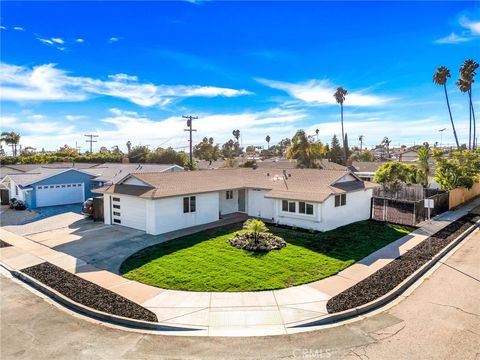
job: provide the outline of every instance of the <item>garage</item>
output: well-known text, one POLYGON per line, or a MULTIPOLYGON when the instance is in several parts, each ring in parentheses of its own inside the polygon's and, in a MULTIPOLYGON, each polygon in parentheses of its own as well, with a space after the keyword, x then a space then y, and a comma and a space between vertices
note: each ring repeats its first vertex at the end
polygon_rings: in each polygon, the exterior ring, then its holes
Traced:
POLYGON ((84 201, 84 183, 70 183, 66 184, 64 183, 62 184, 40 185, 36 186, 36 195, 37 207, 41 207, 50 206, 80 203, 84 201))
POLYGON ((146 229, 146 202, 144 199, 125 196, 111 196, 111 214, 112 224, 121 225, 145 231, 146 229))

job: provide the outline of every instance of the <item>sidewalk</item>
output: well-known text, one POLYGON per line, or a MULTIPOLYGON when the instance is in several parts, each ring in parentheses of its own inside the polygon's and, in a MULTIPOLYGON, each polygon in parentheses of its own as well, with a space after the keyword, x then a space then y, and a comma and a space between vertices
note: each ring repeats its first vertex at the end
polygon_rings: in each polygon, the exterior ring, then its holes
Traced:
POLYGON ((415 246, 429 236, 466 214, 480 203, 480 198, 458 210, 445 213, 428 222, 424 222, 422 227, 375 252, 336 275, 308 284, 279 290, 255 292, 232 293, 228 292, 192 292, 161 289, 126 279, 116 274, 96 267, 76 258, 0 228, 0 239, 14 246, 0 249, 0 261, 17 271, 47 261, 129 299, 151 310, 157 315, 159 322, 165 324, 201 327, 200 335, 225 336, 280 335, 299 331, 290 327, 322 318, 327 316, 326 304, 329 299, 367 277, 397 257, 415 246))

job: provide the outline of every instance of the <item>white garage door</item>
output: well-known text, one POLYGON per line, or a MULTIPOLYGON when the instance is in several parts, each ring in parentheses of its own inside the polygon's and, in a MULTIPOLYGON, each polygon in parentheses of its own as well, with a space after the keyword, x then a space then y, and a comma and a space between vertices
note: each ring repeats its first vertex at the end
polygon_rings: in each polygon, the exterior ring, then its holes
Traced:
POLYGON ((141 230, 146 230, 146 200, 139 198, 121 196, 112 196, 111 200, 112 220, 112 224, 122 225, 125 226, 141 230))
POLYGON ((36 203, 37 207, 60 205, 79 203, 84 201, 84 183, 70 183, 68 184, 64 184, 42 185, 36 187, 36 203))

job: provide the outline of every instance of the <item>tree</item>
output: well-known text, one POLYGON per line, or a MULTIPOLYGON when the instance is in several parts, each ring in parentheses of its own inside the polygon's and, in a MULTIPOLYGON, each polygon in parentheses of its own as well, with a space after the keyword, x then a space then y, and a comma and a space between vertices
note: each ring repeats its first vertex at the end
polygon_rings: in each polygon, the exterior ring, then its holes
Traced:
POLYGON ((130 155, 131 148, 132 144, 130 141, 126 141, 128 142, 126 143, 128 155, 130 155))
POLYGON ((387 157, 388 159, 390 158, 389 147, 392 140, 391 141, 388 137, 384 137, 381 143, 381 145, 385 148, 387 153, 387 157))
POLYGON ((147 159, 147 156, 150 152, 148 146, 144 146, 140 145, 139 146, 135 146, 131 148, 130 148, 128 156, 130 162, 134 163, 145 163, 147 159))
POLYGON ((442 189, 449 190, 460 187, 471 188, 475 182, 480 182, 480 151, 478 150, 473 152, 464 150, 462 151, 455 151, 450 154, 450 157, 442 157, 441 154, 435 154, 436 164, 434 181, 435 181, 440 185, 442 189))
POLYGON ((338 164, 345 164, 344 159, 343 152, 338 139, 336 135, 334 134, 333 138, 332 136, 331 144, 328 156, 329 156, 330 161, 334 162, 338 164))
POLYGON ((448 94, 446 86, 447 81, 451 76, 449 69, 444 66, 440 66, 434 74, 433 77, 433 82, 437 85, 443 86, 448 110, 454 136, 457 148, 458 149, 460 147, 455 127, 450 106, 448 94))
POLYGON ((12 154, 15 158, 17 155, 17 147, 20 141, 21 136, 17 133, 12 131, 13 132, 2 132, 1 135, 0 141, 5 142, 6 145, 10 145, 12 148, 12 154))
MULTIPOLYGON (((165 164, 175 164, 180 166, 185 167, 189 164, 189 157, 184 153, 180 152, 176 152, 174 149, 170 148, 165 149, 161 148, 157 148, 154 152, 149 152, 146 156, 146 161, 144 161, 148 163, 165 164)), ((132 148, 132 153, 133 153, 137 147, 132 148)))
POLYGON ((101 148, 100 146, 99 153, 103 154, 107 154, 111 152, 104 146, 102 146, 101 148))
POLYGON ((239 142, 240 135, 240 131, 238 128, 237 130, 233 130, 232 133, 237 142, 239 142))
POLYGON ((345 97, 347 93, 347 90, 342 87, 338 87, 334 95, 335 98, 337 103, 340 104, 341 112, 341 118, 342 138, 342 142, 344 150, 344 158, 346 164, 347 156, 345 142, 344 130, 343 117, 343 104, 345 100, 345 97))
POLYGON ((363 142, 364 136, 365 135, 361 135, 359 136, 360 148, 360 153, 362 153, 363 142))
POLYGON ((204 137, 203 140, 194 147, 193 152, 194 156, 202 160, 208 161, 211 166, 212 161, 216 161, 220 156, 220 150, 218 145, 214 145, 214 140, 211 136, 208 140, 208 138, 204 137))
POLYGON ((227 159, 233 159, 233 158, 242 154, 242 149, 239 144, 238 141, 233 141, 231 138, 230 140, 223 144, 222 147, 221 152, 223 157, 227 159))
POLYGON ((35 151, 36 149, 30 146, 27 146, 22 150, 20 155, 23 156, 30 156, 35 154, 35 151))
POLYGON ((467 59, 460 68, 460 78, 457 82, 457 86, 458 86, 461 92, 468 94, 469 98, 469 141, 468 150, 475 149, 476 143, 476 129, 475 118, 472 99, 472 85, 476 74, 476 70, 480 65, 471 59, 467 59), (473 118, 473 148, 472 145, 472 116, 473 118))
POLYGON ((317 140, 318 142, 319 135, 319 131, 318 127, 315 131, 317 140))
POLYGON ((428 180, 430 169, 430 149, 427 142, 424 146, 417 150, 418 159, 417 160, 418 167, 420 171, 419 174, 421 179, 420 182, 424 188, 428 188, 428 180))
POLYGON ((386 162, 377 169, 375 174, 374 181, 383 185, 384 190, 392 194, 395 194, 402 188, 403 184, 414 184, 418 183, 419 176, 418 175, 418 170, 415 165, 411 164, 407 164, 399 162, 386 162))
POLYGON ((267 143, 267 149, 271 148, 270 147, 270 145, 269 144, 271 139, 269 135, 267 135, 265 139, 267 143))
POLYGON ((345 133, 345 143, 344 141, 345 146, 344 149, 346 158, 348 159, 350 156, 350 151, 348 141, 348 135, 349 134, 345 133))
POLYGON ((292 139, 292 143, 287 149, 287 159, 293 159, 297 160, 298 166, 302 166, 308 168, 316 168, 316 161, 319 157, 311 142, 308 138, 304 130, 298 130, 292 139))
POLYGON ((111 153, 115 155, 123 155, 123 153, 120 149, 118 145, 116 145, 111 148, 111 153))

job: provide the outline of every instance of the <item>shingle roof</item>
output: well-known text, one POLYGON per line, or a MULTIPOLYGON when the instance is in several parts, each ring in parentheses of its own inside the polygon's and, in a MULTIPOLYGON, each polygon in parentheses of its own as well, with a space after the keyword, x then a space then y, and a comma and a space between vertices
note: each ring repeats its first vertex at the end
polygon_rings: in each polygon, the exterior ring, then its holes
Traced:
MULTIPOLYGON (((36 169, 25 173, 13 174, 8 175, 16 184, 24 187, 48 177, 56 175, 64 172, 68 170, 64 168, 58 168, 56 169, 40 167, 36 169)), ((82 172, 86 172, 83 169, 82 172)), ((74 169, 76 168, 71 168, 74 169)))
POLYGON ((352 164, 353 168, 352 170, 356 172, 372 172, 374 173, 378 168, 384 164, 384 162, 358 162, 354 161, 352 164))
POLYGON ((86 169, 85 171, 95 175, 95 180, 105 182, 115 182, 122 179, 126 176, 131 173, 152 172, 161 172, 175 165, 173 164, 132 164, 110 163, 106 163, 90 169, 86 169))
MULTIPOLYGON (((266 197, 314 201, 323 202, 329 195, 346 191, 332 186, 344 176, 351 173, 349 171, 306 169, 286 169, 287 176, 285 181, 284 172, 273 169, 245 169, 232 169, 205 171, 170 173, 144 173, 131 175, 152 186, 151 187, 119 184, 112 185, 95 190, 100 193, 133 195, 149 199, 154 199, 191 194, 205 193, 233 189, 248 188, 270 190, 266 197)), ((363 184, 359 179, 358 183, 363 184)))

